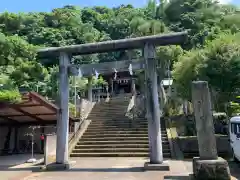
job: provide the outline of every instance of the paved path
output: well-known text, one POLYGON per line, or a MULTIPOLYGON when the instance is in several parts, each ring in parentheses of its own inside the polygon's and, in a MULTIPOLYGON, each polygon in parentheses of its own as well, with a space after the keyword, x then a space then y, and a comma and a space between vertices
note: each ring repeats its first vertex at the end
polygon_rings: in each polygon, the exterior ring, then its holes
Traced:
MULTIPOLYGON (((2 156, 0 156, 0 180, 18 180, 23 178, 32 174, 32 168, 29 168, 27 167, 31 165, 25 162, 32 156, 30 155, 24 155, 18 154, 20 155, 2 156)), ((42 158, 42 155, 35 155, 35 158, 40 159, 42 158)))
MULTIPOLYGON (((188 179, 188 175, 192 172, 192 160, 177 161, 169 160, 170 170, 166 172, 162 171, 143 171, 143 166, 147 159, 133 158, 74 158, 70 160, 75 161, 75 162, 70 170, 66 171, 50 172, 40 172, 32 173, 30 169, 25 165, 16 166, 5 171, 0 171, 1 176, 0 179, 3 180, 67 180, 77 180, 81 179, 88 180, 145 180, 151 179, 152 180, 165 180, 169 179, 174 180, 184 180, 188 179)), ((235 179, 240 179, 240 165, 232 162, 229 163, 231 170, 231 172, 235 179)))
POLYGON ((149 171, 143 172, 143 166, 147 159, 131 158, 74 158, 73 161, 76 161, 72 168, 68 171, 49 172, 39 173, 34 173, 30 176, 21 180, 67 180, 65 179, 72 180, 79 180, 80 178, 86 180, 145 180, 149 180, 147 179, 156 180, 167 179, 171 179, 182 176, 186 178, 189 173, 187 169, 182 161, 168 161, 171 168, 170 172, 156 171, 149 171))

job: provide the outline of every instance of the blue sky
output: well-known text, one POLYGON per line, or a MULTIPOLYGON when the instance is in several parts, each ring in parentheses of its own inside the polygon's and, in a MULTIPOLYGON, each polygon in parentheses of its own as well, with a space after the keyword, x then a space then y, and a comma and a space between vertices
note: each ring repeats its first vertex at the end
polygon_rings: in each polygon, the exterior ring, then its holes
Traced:
MULTIPOLYGON (((146 4, 147 0, 1 0, 0 7, 0 12, 6 11, 15 12, 19 12, 40 11, 51 11, 53 8, 62 7, 65 5, 75 5, 83 7, 88 6, 92 6, 96 5, 105 6, 111 7, 120 5, 121 4, 131 4, 137 7, 138 7, 142 6, 146 4)), ((229 2, 240 5, 240 0, 219 0, 225 2, 229 2)))

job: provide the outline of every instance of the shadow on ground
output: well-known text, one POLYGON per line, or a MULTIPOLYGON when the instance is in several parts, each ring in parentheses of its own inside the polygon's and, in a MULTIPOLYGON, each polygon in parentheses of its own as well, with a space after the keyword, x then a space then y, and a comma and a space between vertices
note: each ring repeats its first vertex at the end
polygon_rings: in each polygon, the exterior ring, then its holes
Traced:
POLYGON ((144 172, 144 171, 143 167, 134 167, 130 168, 73 168, 65 171, 68 172, 144 172))
MULTIPOLYGON (((59 171, 68 172, 144 172, 144 171, 143 167, 133 167, 131 168, 72 168, 68 170, 61 170, 59 171)), ((29 171, 36 172, 40 170, 40 167, 34 167, 18 168, 10 168, 6 166, 0 166, 0 171, 29 171)), ((46 172, 48 172, 47 170, 46 172)))
POLYGON ((164 180, 191 180, 192 179, 191 176, 192 178, 191 174, 190 176, 185 175, 187 176, 164 176, 164 180))
POLYGON ((232 162, 234 161, 229 161, 229 165, 231 174, 232 176, 238 179, 240 179, 240 163, 232 162))

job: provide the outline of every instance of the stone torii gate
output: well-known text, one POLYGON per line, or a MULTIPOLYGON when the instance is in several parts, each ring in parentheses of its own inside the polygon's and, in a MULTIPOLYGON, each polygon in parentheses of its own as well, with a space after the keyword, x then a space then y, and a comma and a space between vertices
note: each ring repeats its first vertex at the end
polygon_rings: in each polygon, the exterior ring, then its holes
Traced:
POLYGON ((134 38, 93 43, 60 47, 54 47, 42 49, 38 51, 39 58, 45 58, 53 56, 59 56, 60 88, 60 107, 59 118, 57 122, 57 140, 56 159, 56 163, 65 167, 68 167, 69 160, 68 145, 69 119, 69 110, 68 106, 69 94, 69 72, 71 67, 70 62, 71 57, 77 55, 81 55, 99 53, 110 52, 122 50, 142 49, 145 69, 145 93, 147 108, 149 142, 150 148, 150 164, 162 164, 163 160, 160 118, 161 114, 159 105, 157 81, 156 63, 155 59, 156 57, 155 46, 177 45, 182 44, 187 38, 187 32, 182 32, 178 33, 175 33, 160 35, 149 36, 134 38))

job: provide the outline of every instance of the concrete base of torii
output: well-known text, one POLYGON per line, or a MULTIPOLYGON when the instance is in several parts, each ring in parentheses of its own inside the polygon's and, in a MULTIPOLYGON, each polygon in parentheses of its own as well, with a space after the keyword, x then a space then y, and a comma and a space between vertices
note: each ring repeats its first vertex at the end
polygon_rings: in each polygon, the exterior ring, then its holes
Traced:
POLYGON ((158 164, 154 164, 149 162, 146 162, 144 165, 144 170, 147 171, 169 171, 170 169, 169 163, 166 161, 163 162, 158 164))
POLYGON ((64 164, 60 164, 55 163, 51 164, 50 164, 46 166, 46 170, 49 171, 59 171, 66 170, 70 169, 70 164, 68 163, 64 164))

